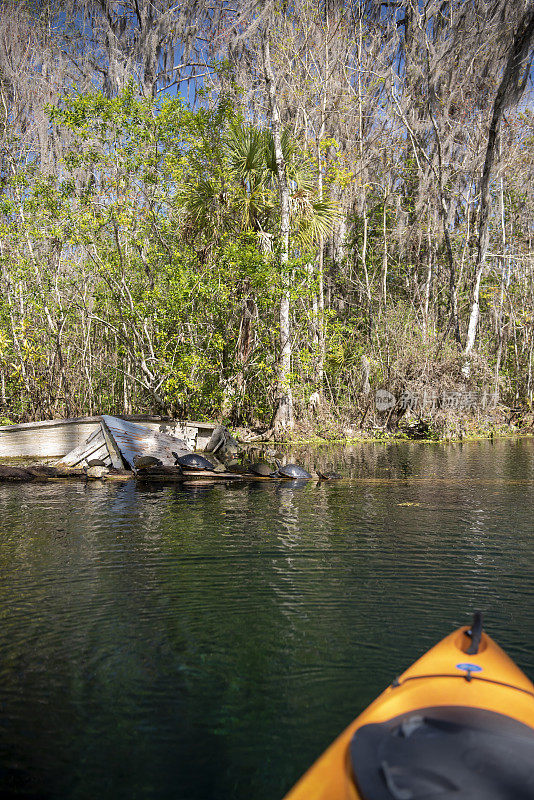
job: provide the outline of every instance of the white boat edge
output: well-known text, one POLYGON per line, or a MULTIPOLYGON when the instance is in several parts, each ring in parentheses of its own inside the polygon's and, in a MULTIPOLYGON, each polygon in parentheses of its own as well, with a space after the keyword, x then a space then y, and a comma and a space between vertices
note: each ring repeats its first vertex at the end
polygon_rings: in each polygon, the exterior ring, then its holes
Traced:
MULTIPOLYGON (((39 458, 62 458, 75 449, 85 444, 90 436, 101 428, 102 416, 98 416, 48 420, 0 426, 0 458, 16 458, 20 457, 39 458)), ((176 420, 153 416, 124 416, 117 417, 132 423, 136 423, 157 432, 184 439, 191 450, 203 450, 210 439, 218 423, 176 420)))

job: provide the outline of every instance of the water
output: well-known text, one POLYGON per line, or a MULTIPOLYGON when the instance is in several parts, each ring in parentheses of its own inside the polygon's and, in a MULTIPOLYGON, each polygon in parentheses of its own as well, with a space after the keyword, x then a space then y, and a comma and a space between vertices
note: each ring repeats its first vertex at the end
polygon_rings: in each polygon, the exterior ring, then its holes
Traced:
POLYGON ((533 540, 534 442, 521 440, 446 446, 431 444, 373 445, 295 455, 324 467, 337 467, 346 477, 341 483, 270 483, 158 488, 134 484, 0 485, 0 797, 34 800, 205 800, 273 800, 280 797, 321 751, 402 670, 477 608, 484 610, 488 630, 530 676, 534 677, 534 545, 533 540))

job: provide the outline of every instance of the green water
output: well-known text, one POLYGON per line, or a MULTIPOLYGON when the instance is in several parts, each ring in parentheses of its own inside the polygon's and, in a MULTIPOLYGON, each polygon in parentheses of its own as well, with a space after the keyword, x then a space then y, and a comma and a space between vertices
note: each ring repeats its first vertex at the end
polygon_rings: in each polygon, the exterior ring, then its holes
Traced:
POLYGON ((319 753, 404 667, 478 608, 483 610, 488 630, 530 676, 534 678, 534 442, 519 440, 443 446, 430 444, 375 445, 294 455, 302 461, 341 470, 345 479, 335 483, 245 483, 200 487, 80 484, 0 485, 0 797, 39 800, 129 800, 145 798, 192 800, 267 800, 279 798, 319 753))

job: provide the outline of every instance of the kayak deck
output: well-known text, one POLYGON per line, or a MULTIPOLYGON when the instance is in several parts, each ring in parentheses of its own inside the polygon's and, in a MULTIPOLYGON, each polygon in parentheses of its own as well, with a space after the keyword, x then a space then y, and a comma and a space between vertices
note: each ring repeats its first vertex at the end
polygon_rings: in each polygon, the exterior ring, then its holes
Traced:
POLYGON ((449 706, 423 709, 386 722, 366 724, 357 730, 350 744, 350 761, 360 793, 368 800, 399 800, 407 798, 450 800, 501 800, 531 800, 534 796, 534 729, 501 714, 472 707, 449 706))

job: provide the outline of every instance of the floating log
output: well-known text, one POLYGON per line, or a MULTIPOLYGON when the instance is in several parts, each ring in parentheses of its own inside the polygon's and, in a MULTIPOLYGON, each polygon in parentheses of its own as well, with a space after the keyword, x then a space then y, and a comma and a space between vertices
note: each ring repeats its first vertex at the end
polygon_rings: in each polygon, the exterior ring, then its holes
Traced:
MULTIPOLYGON (((225 481, 290 481, 294 479, 279 475, 267 476, 261 476, 250 473, 238 473, 203 470, 196 471, 192 470, 183 471, 179 467, 167 466, 160 466, 139 470, 135 475, 131 470, 110 468, 108 473, 97 479, 105 481, 127 481, 134 478, 143 481, 202 483, 211 483, 225 481)), ((42 465, 33 465, 25 467, 18 467, 0 464, 0 482, 39 482, 77 480, 89 481, 85 469, 62 466, 42 465)))
MULTIPOLYGON (((0 482, 40 482, 76 480, 88 481, 88 477, 84 469, 79 468, 57 467, 49 465, 33 465, 25 467, 17 467, 0 464, 0 482)), ((111 468, 100 480, 113 481, 120 481, 131 480, 133 476, 129 470, 111 468)))
POLYGON ((235 480, 248 481, 270 481, 295 480, 284 476, 276 475, 260 476, 253 473, 235 473, 223 471, 195 470, 183 470, 177 467, 160 466, 162 467, 151 467, 137 471, 136 477, 141 480, 198 481, 204 480, 212 482, 214 481, 235 480))
POLYGON ((229 472, 224 472, 205 470, 182 470, 181 468, 173 466, 158 466, 139 470, 136 474, 137 478, 143 480, 164 480, 179 481, 203 479, 216 480, 220 480, 239 479, 244 477, 243 475, 229 472))
MULTIPOLYGON (((24 468, 32 477, 38 480, 45 480, 51 478, 63 477, 68 471, 63 468, 61 468, 51 465, 31 465, 24 468)), ((70 470, 70 471, 75 473, 76 477, 81 477, 83 472, 81 468, 70 470)))
POLYGON ((0 481, 29 481, 34 479, 29 470, 21 467, 13 467, 6 465, 0 465, 0 481))

